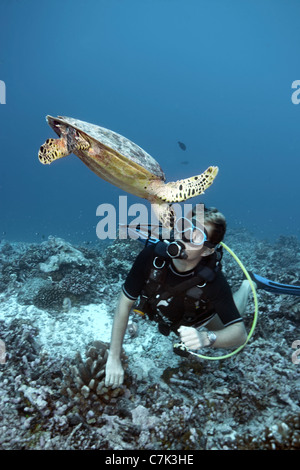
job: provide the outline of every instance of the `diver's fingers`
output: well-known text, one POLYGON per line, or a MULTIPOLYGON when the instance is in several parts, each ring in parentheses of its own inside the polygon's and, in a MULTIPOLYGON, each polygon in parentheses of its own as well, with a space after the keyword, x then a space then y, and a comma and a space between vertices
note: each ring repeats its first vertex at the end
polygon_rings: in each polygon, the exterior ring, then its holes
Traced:
POLYGON ((106 387, 115 386, 116 382, 116 378, 115 378, 114 374, 110 374, 110 376, 109 374, 105 381, 105 385, 106 387))
POLYGON ((105 381, 105 385, 106 387, 113 386, 115 382, 115 375, 112 373, 108 373, 106 376, 105 381))
POLYGON ((181 339, 184 341, 188 340, 195 337, 195 328, 182 326, 178 329, 178 331, 180 334, 181 339))
POLYGON ((106 377, 105 382, 105 386, 115 388, 122 385, 123 383, 124 377, 124 373, 122 374, 110 374, 107 376, 106 377))
POLYGON ((122 385, 124 377, 124 371, 121 362, 119 358, 117 359, 114 358, 109 355, 106 365, 105 372, 106 373, 105 378, 105 386, 107 387, 111 386, 114 388, 118 387, 118 386, 122 385))
POLYGON ((192 339, 184 341, 185 346, 190 349, 199 349, 201 346, 199 339, 192 339))
POLYGON ((120 373, 115 379, 114 383, 115 387, 121 386, 123 383, 124 377, 124 373, 120 373))
POLYGON ((181 326, 178 330, 180 334, 181 339, 187 348, 194 349, 198 349, 202 346, 201 345, 199 337, 199 333, 195 328, 191 327, 187 327, 181 326))

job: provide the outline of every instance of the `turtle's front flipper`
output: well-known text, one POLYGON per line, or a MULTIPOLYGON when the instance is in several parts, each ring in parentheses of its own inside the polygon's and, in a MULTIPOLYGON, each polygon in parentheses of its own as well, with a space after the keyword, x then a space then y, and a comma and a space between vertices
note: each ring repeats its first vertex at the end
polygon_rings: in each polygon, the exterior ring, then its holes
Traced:
POLYGON ((218 173, 218 167, 214 166, 211 166, 201 174, 196 176, 174 182, 170 182, 165 184, 161 184, 161 186, 156 188, 155 194, 162 200, 168 202, 181 202, 193 197, 198 196, 204 193, 205 191, 213 182, 218 173))
POLYGON ((71 153, 68 149, 67 142, 65 138, 58 139, 54 139, 50 138, 41 146, 39 152, 38 156, 41 163, 45 164, 49 164, 56 160, 65 156, 67 156, 71 153))

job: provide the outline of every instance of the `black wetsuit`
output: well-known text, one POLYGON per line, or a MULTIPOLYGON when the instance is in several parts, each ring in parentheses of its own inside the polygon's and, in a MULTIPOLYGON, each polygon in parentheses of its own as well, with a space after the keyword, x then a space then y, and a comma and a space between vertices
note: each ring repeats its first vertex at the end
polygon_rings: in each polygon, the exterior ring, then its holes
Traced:
MULTIPOLYGON (((181 324, 188 326, 200 326, 217 314, 225 327, 237 322, 243 321, 234 302, 230 286, 220 269, 216 274, 213 281, 204 283, 205 284, 201 289, 199 297, 198 306, 196 310, 196 315, 191 319, 187 311, 187 304, 184 294, 178 296, 174 295, 169 303, 165 301, 158 305, 158 309, 161 315, 177 327, 181 324)), ((154 253, 154 247, 150 245, 144 248, 137 257, 129 273, 123 286, 123 292, 130 300, 136 300, 143 291, 153 265, 154 253)), ((189 271, 182 273, 178 272, 170 260, 166 269, 164 285, 162 292, 170 287, 179 286, 182 282, 195 276, 197 267, 189 271)))

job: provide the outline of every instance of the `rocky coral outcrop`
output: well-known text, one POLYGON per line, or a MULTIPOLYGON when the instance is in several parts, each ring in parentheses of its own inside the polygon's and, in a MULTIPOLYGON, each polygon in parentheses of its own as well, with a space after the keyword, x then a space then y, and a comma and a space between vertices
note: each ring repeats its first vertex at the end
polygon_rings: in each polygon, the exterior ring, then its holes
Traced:
MULTIPOLYGON (((74 364, 70 366, 71 375, 67 372, 64 377, 64 381, 62 386, 69 396, 74 396, 87 398, 90 394, 94 394, 98 397, 100 402, 106 403, 116 403, 118 397, 122 396, 124 392, 123 388, 117 388, 113 389, 105 387, 105 367, 108 355, 109 344, 101 341, 95 341, 87 348, 86 355, 86 361, 83 360, 79 351, 75 358, 74 364)), ((125 367, 127 357, 122 352, 122 361, 125 367)))
POLYGON ((55 252, 55 254, 51 255, 46 261, 40 264, 40 270, 45 273, 51 273, 60 269, 62 265, 82 266, 86 267, 90 266, 90 261, 86 259, 83 253, 78 249, 74 247, 69 243, 62 239, 53 237, 49 237, 48 243, 50 250, 55 252))
MULTIPOLYGON (((39 244, 0 243, 0 302, 0 338, 6 349, 5 361, 0 362, 0 448, 58 450, 94 449, 125 450, 139 449, 164 450, 220 450, 259 449, 282 450, 300 448, 300 366, 292 361, 293 342, 299 339, 299 300, 295 297, 258 292, 259 316, 257 327, 251 340, 242 352, 226 361, 204 361, 176 356, 172 352, 172 338, 158 335, 157 325, 140 318, 135 318, 125 337, 123 362, 127 366, 124 386, 114 390, 104 387, 104 372, 108 343, 102 340, 104 332, 110 331, 116 297, 140 245, 133 241, 116 242, 104 250, 92 246, 72 247, 59 240, 51 239, 39 244), (40 264, 54 265, 52 256, 59 256, 60 250, 69 256, 68 263, 62 262, 55 271, 40 271, 40 264), (95 322, 96 317, 105 311, 108 315, 104 323, 95 322), (92 297, 98 310, 93 311, 86 306, 92 297)), ((250 270, 280 282, 299 284, 299 257, 294 240, 280 240, 279 244, 263 242, 244 232, 229 231, 226 242, 237 254, 250 270), (282 246, 288 265, 282 262, 282 246)), ((233 259, 224 252, 223 270, 235 291, 243 276, 233 259)), ((253 320, 253 306, 250 300, 245 316, 245 322, 248 329, 253 320)))

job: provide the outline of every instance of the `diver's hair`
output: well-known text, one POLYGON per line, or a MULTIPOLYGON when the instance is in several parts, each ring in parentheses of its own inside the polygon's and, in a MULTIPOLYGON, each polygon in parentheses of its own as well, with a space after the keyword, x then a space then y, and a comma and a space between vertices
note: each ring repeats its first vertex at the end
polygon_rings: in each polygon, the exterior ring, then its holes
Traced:
MULTIPOLYGON (((225 217, 217 208, 213 207, 204 207, 204 224, 209 224, 213 229, 210 234, 209 239, 210 242, 216 245, 222 241, 225 235, 227 226, 225 217)), ((192 212, 193 216, 196 215, 196 205, 192 212)))

